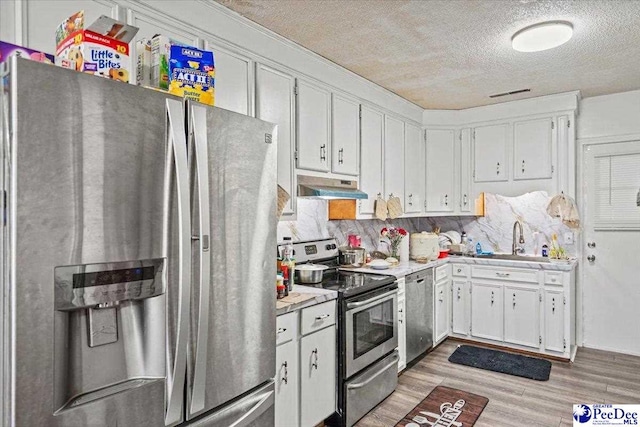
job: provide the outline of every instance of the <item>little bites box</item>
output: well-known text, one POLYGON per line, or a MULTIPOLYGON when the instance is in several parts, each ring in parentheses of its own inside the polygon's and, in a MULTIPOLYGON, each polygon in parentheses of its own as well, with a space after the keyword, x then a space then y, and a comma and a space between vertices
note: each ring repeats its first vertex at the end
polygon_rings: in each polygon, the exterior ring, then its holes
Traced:
POLYGON ((129 83, 131 71, 130 49, 129 44, 139 29, 103 15, 88 28, 84 30, 83 13, 79 12, 63 22, 56 32, 57 45, 56 52, 56 64, 68 68, 129 83))

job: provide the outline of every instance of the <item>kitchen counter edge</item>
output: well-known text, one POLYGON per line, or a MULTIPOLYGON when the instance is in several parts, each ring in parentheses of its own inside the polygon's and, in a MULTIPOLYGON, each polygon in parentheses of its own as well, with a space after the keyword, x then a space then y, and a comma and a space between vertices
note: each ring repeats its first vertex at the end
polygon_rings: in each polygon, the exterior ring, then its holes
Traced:
POLYGON ((305 294, 316 294, 315 298, 310 299, 305 301, 287 306, 276 310, 276 316, 278 316, 326 302, 328 301, 337 299, 338 293, 335 291, 301 285, 294 285, 292 291, 305 294))

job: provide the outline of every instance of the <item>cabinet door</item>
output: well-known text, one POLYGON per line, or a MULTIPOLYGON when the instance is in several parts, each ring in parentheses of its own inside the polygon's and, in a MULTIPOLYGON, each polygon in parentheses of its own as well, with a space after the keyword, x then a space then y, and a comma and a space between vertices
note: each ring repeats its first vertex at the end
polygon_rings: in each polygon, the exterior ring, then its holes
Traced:
POLYGON ((540 344, 539 324, 540 322, 540 309, 539 292, 538 288, 526 288, 505 286, 504 291, 504 341, 510 343, 539 348, 540 344))
MULTIPOLYGON (((196 47, 201 47, 201 41, 198 35, 194 32, 188 31, 188 27, 177 25, 173 22, 165 19, 165 15, 148 9, 139 9, 133 2, 128 9, 128 20, 130 24, 140 28, 134 40, 139 40, 143 38, 151 39, 154 35, 159 34, 165 35, 171 39, 184 44, 196 47)), ((130 45, 135 46, 134 41, 130 45)))
POLYGON ((275 408, 275 426, 294 426, 298 424, 299 411, 298 390, 298 357, 297 352, 298 346, 298 342, 294 340, 281 345, 276 348, 275 408))
POLYGON ((467 305, 467 297, 469 294, 466 281, 454 280, 452 284, 452 333, 463 335, 468 335, 469 331, 469 319, 467 305))
POLYGON ((471 303, 471 335, 475 337, 489 339, 499 341, 503 341, 503 288, 502 284, 480 283, 472 282, 471 303))
POLYGON ((449 312, 450 290, 449 286, 450 282, 448 279, 435 284, 434 290, 435 302, 434 314, 435 312, 435 330, 434 345, 441 341, 449 335, 450 323, 451 322, 449 312))
POLYGON ((498 125, 482 126, 474 129, 474 170, 475 182, 489 182, 508 181, 507 161, 509 138, 509 124, 500 124, 498 125))
POLYGON ((336 405, 336 343, 335 328, 332 326, 302 337, 300 343, 300 394, 301 398, 300 409, 300 425, 305 427, 315 426, 335 411, 336 405))
POLYGON ((405 212, 410 213, 419 213, 423 211, 424 207, 425 181, 425 162, 424 145, 421 128, 407 123, 405 127, 405 199, 404 197, 405 212))
POLYGON ((455 163, 455 130, 426 129, 426 210, 429 212, 453 212, 455 205, 454 189, 455 163))
POLYGON ((465 213, 474 212, 475 208, 474 200, 471 196, 471 129, 466 128, 461 130, 460 137, 460 168, 459 175, 460 181, 459 204, 460 212, 465 213))
POLYGON ((405 298, 405 294, 398 294, 398 350, 399 354, 398 373, 406 367, 406 335, 405 298))
POLYGON ((332 139, 331 143, 332 149, 332 172, 341 174, 352 175, 358 175, 359 171, 359 146, 360 142, 359 107, 359 103, 353 100, 334 93, 332 96, 332 139))
MULTIPOLYGON (((404 192, 404 122, 389 116, 385 116, 384 173, 385 200, 392 196, 391 195, 399 197, 403 202, 404 192)), ((406 210, 406 205, 402 207, 406 210)))
POLYGON ((26 28, 23 28, 23 39, 20 45, 55 55, 55 30, 57 25, 76 12, 84 9, 85 26, 93 22, 103 15, 115 18, 126 19, 118 14, 122 9, 113 0, 59 0, 57 1, 49 1, 7 2, 14 3, 16 8, 22 8, 23 15, 23 22, 26 22, 26 28))
POLYGON ((298 79, 297 86, 297 124, 298 136, 297 140, 298 154, 297 168, 327 172, 329 171, 330 141, 330 121, 331 93, 325 89, 302 80, 298 79))
POLYGON ((206 41, 205 46, 206 49, 213 51, 215 63, 215 106, 246 115, 252 115, 252 88, 253 82, 252 69, 252 61, 248 58, 234 52, 219 47, 206 41))
POLYGON ((544 325, 545 323, 544 337, 545 349, 551 351, 564 353, 566 350, 566 343, 564 333, 564 295, 563 290, 550 290, 546 289, 544 292, 544 325))
POLYGON ((296 194, 294 170, 295 101, 294 88, 296 79, 286 74, 258 63, 256 75, 256 117, 269 122, 277 124, 278 162, 277 183, 289 193, 291 197, 284 209, 283 214, 294 214, 296 205, 296 194))
POLYGON ((383 195, 384 190, 383 185, 383 154, 384 132, 384 115, 380 112, 363 105, 361 108, 361 143, 360 154, 361 158, 360 167, 360 190, 368 194, 368 199, 358 201, 359 209, 359 214, 373 214, 376 200, 378 194, 383 195))
POLYGON ((553 118, 543 118, 531 120, 514 122, 514 179, 543 179, 552 177, 553 118))

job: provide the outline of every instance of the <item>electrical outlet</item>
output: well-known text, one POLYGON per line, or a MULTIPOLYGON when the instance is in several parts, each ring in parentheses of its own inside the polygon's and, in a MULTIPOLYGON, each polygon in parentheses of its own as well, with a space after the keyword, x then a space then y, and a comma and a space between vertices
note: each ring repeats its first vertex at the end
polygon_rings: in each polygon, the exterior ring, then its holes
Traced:
POLYGON ((573 245, 574 243, 574 233, 572 232, 566 232, 564 235, 564 244, 569 245, 573 245))

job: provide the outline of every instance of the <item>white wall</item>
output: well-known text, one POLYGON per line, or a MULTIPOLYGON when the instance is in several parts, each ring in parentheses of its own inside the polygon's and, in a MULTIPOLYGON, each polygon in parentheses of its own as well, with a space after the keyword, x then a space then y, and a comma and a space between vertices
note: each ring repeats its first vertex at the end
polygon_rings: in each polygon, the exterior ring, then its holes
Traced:
POLYGON ((582 99, 579 105, 579 114, 577 120, 577 135, 578 139, 602 137, 617 135, 640 134, 640 90, 582 99))

